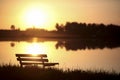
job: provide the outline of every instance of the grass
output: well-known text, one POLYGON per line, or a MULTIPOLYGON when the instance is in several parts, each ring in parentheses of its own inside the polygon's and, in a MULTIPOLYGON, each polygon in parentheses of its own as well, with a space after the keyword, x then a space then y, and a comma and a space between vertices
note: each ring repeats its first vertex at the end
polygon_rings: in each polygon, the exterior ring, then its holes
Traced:
POLYGON ((111 73, 104 71, 96 71, 86 70, 88 71, 81 70, 75 69, 77 70, 64 70, 56 68, 47 68, 45 69, 37 67, 24 67, 22 68, 18 66, 14 65, 1 65, 0 68, 0 80, 119 80, 120 77, 120 73, 111 72, 111 73))

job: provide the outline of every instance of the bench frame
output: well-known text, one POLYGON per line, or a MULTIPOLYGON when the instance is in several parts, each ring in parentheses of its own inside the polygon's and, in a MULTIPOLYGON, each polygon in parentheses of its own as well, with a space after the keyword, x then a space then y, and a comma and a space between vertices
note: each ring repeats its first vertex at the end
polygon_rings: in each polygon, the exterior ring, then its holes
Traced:
POLYGON ((37 66, 35 65, 39 66, 37 65, 42 65, 44 69, 46 66, 54 66, 60 63, 55 63, 51 62, 53 63, 49 62, 48 63, 47 55, 45 54, 38 54, 34 55, 30 54, 16 54, 17 60, 18 61, 19 61, 21 67, 23 67, 23 65, 32 65, 37 66))

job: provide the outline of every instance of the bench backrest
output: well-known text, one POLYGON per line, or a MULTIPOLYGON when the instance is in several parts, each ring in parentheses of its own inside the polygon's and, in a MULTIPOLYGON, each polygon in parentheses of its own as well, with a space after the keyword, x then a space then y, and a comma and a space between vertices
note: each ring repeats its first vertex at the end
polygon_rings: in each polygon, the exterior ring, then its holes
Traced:
POLYGON ((38 54, 34 55, 30 54, 16 54, 17 60, 21 62, 19 63, 22 64, 24 62, 38 62, 38 61, 42 63, 47 62, 48 62, 47 55, 45 54, 38 54))

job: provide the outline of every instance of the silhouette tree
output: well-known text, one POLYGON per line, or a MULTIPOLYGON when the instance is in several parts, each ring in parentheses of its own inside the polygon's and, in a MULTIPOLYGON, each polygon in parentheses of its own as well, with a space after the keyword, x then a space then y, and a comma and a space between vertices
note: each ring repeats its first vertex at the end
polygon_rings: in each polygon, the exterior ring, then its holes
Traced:
POLYGON ((10 29, 11 27, 11 30, 15 30, 15 25, 11 25, 10 29))
POLYGON ((66 24, 61 26, 57 23, 56 26, 57 31, 64 31, 64 34, 67 33, 67 35, 73 34, 70 36, 75 36, 73 35, 83 38, 100 38, 109 39, 113 38, 116 39, 120 39, 118 35, 120 35, 120 26, 111 24, 107 25, 106 25, 102 23, 101 24, 91 23, 86 24, 86 23, 71 22, 66 22, 66 24))
POLYGON ((64 27, 62 23, 60 26, 57 22, 56 25, 57 26, 55 26, 57 30, 57 31, 62 32, 64 31, 64 27))

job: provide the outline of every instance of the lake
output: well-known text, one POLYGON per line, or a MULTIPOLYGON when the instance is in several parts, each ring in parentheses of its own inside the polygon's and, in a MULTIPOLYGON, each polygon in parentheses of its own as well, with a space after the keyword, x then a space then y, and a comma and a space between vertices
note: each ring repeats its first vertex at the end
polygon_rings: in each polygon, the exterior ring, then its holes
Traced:
POLYGON ((120 56, 120 45, 113 41, 106 41, 90 39, 89 40, 85 40, 73 39, 75 40, 69 39, 66 40, 62 39, 51 39, 47 40, 38 38, 32 38, 28 40, 27 39, 23 40, 5 40, 0 41, 0 64, 17 64, 18 66, 19 62, 16 59, 15 53, 23 53, 40 54, 47 54, 50 62, 58 62, 59 64, 59 66, 56 65, 55 67, 61 68, 64 69, 72 69, 93 70, 100 70, 113 71, 120 72, 120 60, 119 62, 120 56))

